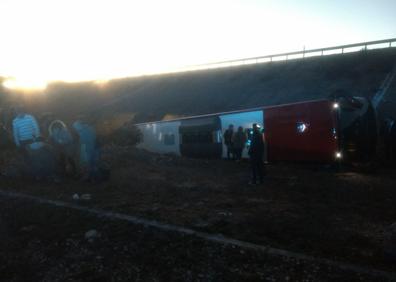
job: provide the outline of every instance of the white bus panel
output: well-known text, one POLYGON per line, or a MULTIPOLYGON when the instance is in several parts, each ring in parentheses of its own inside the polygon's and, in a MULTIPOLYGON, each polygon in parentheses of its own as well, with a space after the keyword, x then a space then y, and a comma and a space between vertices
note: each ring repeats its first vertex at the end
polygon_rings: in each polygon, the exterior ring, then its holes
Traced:
POLYGON ((136 147, 158 153, 172 153, 180 155, 180 144, 179 127, 181 123, 180 121, 172 121, 168 122, 150 123, 136 125, 141 130, 142 136, 142 142, 136 147))

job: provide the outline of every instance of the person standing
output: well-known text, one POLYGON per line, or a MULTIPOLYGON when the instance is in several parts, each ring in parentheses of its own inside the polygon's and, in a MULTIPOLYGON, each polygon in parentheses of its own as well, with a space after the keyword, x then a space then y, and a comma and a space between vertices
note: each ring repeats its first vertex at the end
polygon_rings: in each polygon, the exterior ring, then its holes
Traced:
POLYGON ((77 150, 79 159, 78 161, 79 165, 82 175, 82 180, 94 180, 98 170, 99 151, 97 144, 96 132, 94 128, 87 122, 85 117, 81 116, 78 120, 73 123, 72 128, 76 133, 78 148, 77 150))
POLYGON ((42 114, 38 118, 39 125, 41 126, 41 133, 44 139, 51 139, 49 129, 52 122, 56 120, 55 115, 52 113, 50 112, 46 112, 42 114))
POLYGON ((234 157, 233 146, 234 127, 231 123, 228 128, 225 132, 223 138, 224 136, 224 142, 227 148, 227 159, 229 159, 229 160, 234 157))
POLYGON ((24 109, 20 106, 15 108, 15 117, 12 122, 13 133, 14 141, 17 147, 23 150, 26 149, 26 146, 35 142, 40 138, 40 129, 38 124, 36 120, 32 115, 25 113, 24 109))
POLYGON ((390 144, 391 142, 390 148, 391 146, 390 153, 390 157, 391 165, 394 166, 396 161, 396 123, 394 120, 391 126, 389 131, 390 139, 390 144))
POLYGON ((30 174, 38 180, 47 178, 58 182, 58 180, 54 168, 55 164, 52 151, 42 140, 39 126, 36 119, 31 115, 26 113, 23 107, 20 106, 14 109, 16 115, 12 122, 13 133, 14 141, 17 147, 22 153, 25 162, 28 168, 28 173, 30 174))
POLYGON ((259 183, 262 184, 264 179, 264 175, 265 175, 263 159, 264 155, 264 150, 265 148, 263 132, 262 132, 257 124, 253 124, 253 133, 251 138, 251 142, 248 153, 250 158, 252 174, 252 181, 249 183, 254 185, 257 184, 257 176, 259 179, 259 183))
POLYGON ((247 139, 246 133, 244 131, 242 126, 239 126, 237 131, 234 135, 233 142, 233 148, 235 155, 235 159, 239 161, 242 157, 242 153, 246 143, 247 139))
POLYGON ((48 127, 49 137, 50 142, 53 147, 57 157, 57 161, 59 168, 59 172, 63 175, 68 175, 66 174, 74 175, 76 171, 75 162, 74 163, 75 155, 75 146, 73 138, 66 124, 62 121, 57 119, 57 120, 52 121, 48 127))

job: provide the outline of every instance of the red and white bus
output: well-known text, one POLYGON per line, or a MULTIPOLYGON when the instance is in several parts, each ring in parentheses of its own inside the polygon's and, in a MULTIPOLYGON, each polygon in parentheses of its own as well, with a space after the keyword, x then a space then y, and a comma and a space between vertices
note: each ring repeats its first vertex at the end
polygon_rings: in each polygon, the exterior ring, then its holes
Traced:
MULTIPOLYGON (((360 97, 331 99, 326 99, 272 106, 261 107, 252 109, 195 116, 172 120, 143 123, 137 125, 142 134, 142 140, 138 147, 157 153, 171 153, 188 157, 215 158, 226 158, 226 148, 223 142, 223 133, 231 123, 236 130, 240 125, 246 130, 248 137, 253 123, 259 124, 263 129, 263 137, 266 141, 266 157, 269 162, 278 161, 305 161, 330 163, 339 160, 352 161, 368 161, 374 156, 376 148, 377 132, 376 114, 369 100, 360 97)), ((243 157, 247 157, 247 147, 243 152, 243 157)))

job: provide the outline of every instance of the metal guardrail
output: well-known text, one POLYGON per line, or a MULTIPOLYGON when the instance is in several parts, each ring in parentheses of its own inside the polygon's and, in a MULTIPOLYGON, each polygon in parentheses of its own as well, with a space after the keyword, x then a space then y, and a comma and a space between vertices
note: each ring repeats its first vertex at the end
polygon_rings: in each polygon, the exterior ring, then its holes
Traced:
POLYGON ((186 71, 191 70, 202 70, 207 69, 228 67, 249 64, 255 64, 260 63, 271 62, 276 59, 277 61, 281 60, 285 61, 289 60, 291 56, 302 56, 300 57, 295 57, 292 59, 302 59, 309 55, 313 53, 319 53, 318 56, 331 55, 324 52, 333 51, 339 51, 340 54, 344 54, 345 51, 350 48, 356 48, 361 47, 359 50, 353 51, 356 52, 363 50, 368 50, 368 46, 381 45, 388 45, 379 48, 387 48, 396 47, 396 43, 394 47, 393 45, 394 42, 396 42, 396 38, 392 38, 390 39, 364 42, 352 44, 335 46, 331 47, 322 48, 306 50, 285 53, 281 53, 263 56, 246 58, 240 59, 223 61, 211 63, 202 64, 187 66, 181 69, 186 71))

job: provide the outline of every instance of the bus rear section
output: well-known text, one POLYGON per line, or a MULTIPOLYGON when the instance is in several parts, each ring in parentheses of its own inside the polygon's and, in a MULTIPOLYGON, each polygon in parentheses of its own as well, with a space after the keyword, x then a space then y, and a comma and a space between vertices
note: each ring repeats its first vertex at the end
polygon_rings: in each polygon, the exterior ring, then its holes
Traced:
POLYGON ((333 162, 342 157, 339 145, 338 126, 338 109, 334 107, 335 102, 328 100, 319 100, 293 104, 283 105, 265 108, 265 132, 267 144, 268 161, 324 162, 326 163, 333 162))
POLYGON ((339 130, 338 134, 340 150, 343 156, 343 160, 350 163, 357 162, 363 163, 370 162, 375 159, 376 153, 378 133, 377 118, 376 112, 371 103, 368 99, 361 97, 344 97, 337 100, 339 130))

